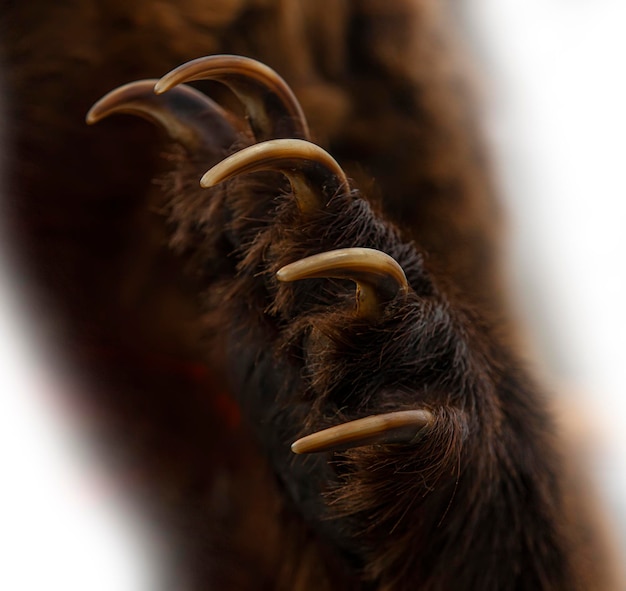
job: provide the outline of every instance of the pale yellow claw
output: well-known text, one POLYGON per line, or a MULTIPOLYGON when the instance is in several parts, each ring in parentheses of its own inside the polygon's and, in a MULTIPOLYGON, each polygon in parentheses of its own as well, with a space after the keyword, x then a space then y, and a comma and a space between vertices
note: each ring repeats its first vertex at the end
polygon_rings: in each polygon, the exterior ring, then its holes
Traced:
POLYGON ((302 109, 294 94, 284 80, 273 70, 260 62, 240 56, 226 55, 217 55, 199 58, 183 64, 162 77, 155 85, 154 92, 160 94, 184 82, 200 80, 214 80, 223 83, 238 97, 245 107, 253 133, 258 141, 283 137, 309 138, 308 126, 302 109))
POLYGON ((324 203, 322 189, 326 189, 328 196, 339 190, 348 190, 349 186, 345 174, 337 162, 324 150, 311 142, 295 139, 278 139, 259 143, 244 149, 230 156, 206 172, 200 182, 201 186, 207 188, 218 184, 241 174, 262 171, 278 171, 284 174, 289 180, 298 205, 302 211, 309 211, 322 207, 324 203))
POLYGON ((313 278, 345 278, 353 280, 357 286, 357 312, 358 316, 377 318, 380 314, 382 302, 392 298, 399 292, 407 293, 408 283, 402 267, 390 256, 380 251, 367 248, 348 248, 325 252, 302 259, 281 268, 276 274, 278 280, 288 282, 313 278))
POLYGON ((299 439, 290 446, 293 453, 302 454, 344 450, 367 445, 397 443, 408 444, 412 443, 424 428, 429 426, 433 420, 432 414, 426 410, 406 410, 370 416, 352 421, 317 432, 299 439))
POLYGON ((158 125, 173 139, 192 151, 202 146, 221 148, 230 146, 237 139, 237 133, 225 111, 209 98, 189 86, 179 86, 170 96, 162 97, 154 95, 153 88, 156 81, 151 79, 132 82, 114 89, 96 102, 89 111, 86 117, 87 124, 93 124, 113 114, 124 113, 138 116, 158 125))

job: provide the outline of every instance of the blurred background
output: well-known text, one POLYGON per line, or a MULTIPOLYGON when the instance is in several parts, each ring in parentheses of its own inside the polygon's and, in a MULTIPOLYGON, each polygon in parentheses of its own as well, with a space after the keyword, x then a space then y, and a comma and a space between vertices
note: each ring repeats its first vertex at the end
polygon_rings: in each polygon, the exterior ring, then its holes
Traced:
POLYGON ((580 460, 590 462, 619 533, 622 561, 626 561, 626 431, 622 422, 626 409, 626 237, 626 182, 622 162, 626 132, 626 39, 622 33, 626 24, 626 4, 617 0, 531 0, 520 3, 507 0, 476 0, 466 3, 468 25, 486 75, 486 126, 510 223, 510 267, 513 290, 539 362, 570 421, 580 421, 579 430, 590 455, 580 460))
MULTIPOLYGON (((620 0, 469 0, 463 3, 464 17, 481 64, 485 98, 485 123, 510 224, 509 260, 512 286, 538 362, 563 407, 582 419, 580 433, 588 447, 584 461, 590 462, 619 533, 622 555, 626 561, 626 432, 624 427, 626 382, 626 244, 625 221, 626 178, 621 161, 626 135, 626 35, 626 3, 620 0)), ((46 319, 34 312, 8 261, 0 259, 0 340, 2 411, 0 418, 0 460, 3 470, 0 491, 0 551, 5 559, 0 575, 0 588, 139 591, 159 588, 159 550, 148 528, 137 521, 121 490, 101 470, 80 429, 79 409, 60 408, 56 391, 73 387, 71 372, 64 372, 62 359, 54 356, 54 343, 42 342, 37 325, 46 319)))

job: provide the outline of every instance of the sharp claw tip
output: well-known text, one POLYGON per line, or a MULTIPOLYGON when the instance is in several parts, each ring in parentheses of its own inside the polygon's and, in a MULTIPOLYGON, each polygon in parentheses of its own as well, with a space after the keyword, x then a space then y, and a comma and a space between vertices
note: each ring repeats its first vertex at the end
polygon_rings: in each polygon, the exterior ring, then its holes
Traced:
POLYGON ((200 179, 200 186, 203 188, 209 188, 215 185, 211 177, 206 174, 200 179))
POLYGON ((153 92, 157 95, 159 95, 165 93, 168 89, 167 85, 163 82, 163 78, 162 80, 157 81, 154 87, 153 92))
POLYGON ((98 122, 100 118, 94 113, 94 111, 93 107, 92 107, 87 114, 85 118, 85 121, 87 125, 92 125, 98 122))

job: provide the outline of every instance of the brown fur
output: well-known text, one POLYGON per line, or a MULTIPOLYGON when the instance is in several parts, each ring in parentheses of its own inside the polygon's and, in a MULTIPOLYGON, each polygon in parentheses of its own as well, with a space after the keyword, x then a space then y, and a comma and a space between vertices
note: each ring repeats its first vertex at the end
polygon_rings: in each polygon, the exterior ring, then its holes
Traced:
POLYGON ((84 368, 86 387, 120 465, 134 474, 143 500, 172 540, 176 573, 190 588, 323 590, 328 589, 609 589, 605 566, 588 558, 599 546, 581 500, 570 501, 553 426, 540 391, 516 355, 500 282, 498 255, 499 217, 483 149, 476 131, 472 92, 459 61, 452 14, 445 3, 432 0, 356 1, 187 0, 180 2, 1 2, 6 28, 2 36, 12 136, 9 214, 17 251, 56 323, 51 332, 84 368), (257 175, 211 193, 197 188, 198 176, 222 155, 169 150, 158 186, 149 184, 158 169, 154 131, 141 122, 120 118, 87 130, 82 120, 91 103, 113 87, 137 78, 158 76, 187 59, 223 51, 259 58, 282 73, 303 103, 316 139, 331 150, 372 204, 357 191, 347 197, 328 195, 328 207, 307 217, 298 212, 279 175, 257 175), (272 275, 283 264, 316 252, 345 246, 371 246, 388 252, 403 265, 413 290, 406 301, 391 301, 379 323, 354 321, 350 283, 321 281, 279 286, 272 275), (287 446, 299 434, 377 411, 428 407, 436 416, 435 428, 412 446, 365 447, 340 454, 295 459, 287 446))

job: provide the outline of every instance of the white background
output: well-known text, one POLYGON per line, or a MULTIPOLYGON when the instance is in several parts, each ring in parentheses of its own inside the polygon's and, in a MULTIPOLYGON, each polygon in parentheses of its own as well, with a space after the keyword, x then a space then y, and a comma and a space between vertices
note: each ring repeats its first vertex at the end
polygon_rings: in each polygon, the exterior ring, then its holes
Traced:
MULTIPOLYGON (((621 0, 472 0, 469 7, 475 41, 480 47, 491 86, 487 88, 487 129, 495 150, 510 218, 513 282, 545 366, 576 408, 586 410, 598 435, 595 469, 620 523, 626 506, 626 431, 624 427, 626 379, 626 242, 624 205, 626 184, 623 161, 626 132, 626 4, 621 0)), ((37 349, 40 338, 16 288, 15 275, 2 260, 0 284, 0 464, 2 468, 0 488, 0 588, 32 591, 41 589, 138 591, 157 588, 158 554, 146 530, 137 523, 120 492, 100 470, 70 415, 59 406, 58 392, 73 385, 49 354, 37 349)))
POLYGON ((566 407, 587 420, 593 445, 590 458, 622 537, 622 556, 626 559, 626 435, 623 418, 626 410, 626 212, 626 178, 624 165, 626 130, 626 4, 622 0, 472 0, 468 5, 474 41, 480 49, 490 83, 487 111, 487 128, 496 158, 510 221, 511 266, 514 290, 535 339, 540 357, 566 407))

